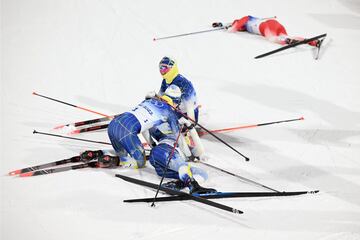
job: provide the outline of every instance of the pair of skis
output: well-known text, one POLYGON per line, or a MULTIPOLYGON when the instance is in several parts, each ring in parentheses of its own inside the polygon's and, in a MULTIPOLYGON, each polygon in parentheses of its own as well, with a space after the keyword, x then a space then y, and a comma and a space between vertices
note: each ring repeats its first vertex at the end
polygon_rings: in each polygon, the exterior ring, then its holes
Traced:
MULTIPOLYGON (((123 201, 128 203, 139 202, 155 202, 174 201, 193 200, 217 208, 237 214, 242 214, 243 211, 215 202, 208 200, 211 199, 234 198, 269 197, 292 196, 298 195, 313 194, 319 192, 318 190, 314 191, 305 191, 283 192, 218 192, 206 194, 191 194, 173 189, 170 189, 156 184, 141 180, 118 174, 116 176, 126 181, 143 186, 155 189, 159 189, 164 192, 172 196, 152 198, 129 199, 123 201)), ((25 177, 43 175, 84 168, 93 167, 91 168, 97 167, 97 162, 95 161, 68 166, 63 167, 46 169, 46 168, 71 163, 77 163, 81 161, 79 155, 71 158, 25 168, 10 172, 9 175, 13 176, 17 175, 21 177, 25 177)))
POLYGON ((271 197, 288 196, 292 196, 308 194, 314 194, 319 192, 318 190, 314 191, 305 191, 283 192, 218 192, 206 194, 191 194, 177 190, 168 188, 149 182, 145 181, 119 174, 116 174, 115 176, 129 182, 142 186, 148 187, 156 190, 159 189, 164 192, 172 196, 161 197, 153 198, 144 198, 132 199, 124 200, 124 202, 132 203, 137 202, 154 202, 175 201, 192 200, 217 208, 230 212, 237 214, 242 214, 243 211, 230 207, 226 205, 211 201, 210 199, 233 198, 258 197, 271 197))
POLYGON ((24 168, 9 172, 10 177, 11 176, 15 176, 26 177, 42 175, 55 173, 85 168, 95 168, 99 165, 97 165, 97 161, 91 161, 86 163, 82 162, 80 156, 75 156, 70 158, 56 161, 48 163, 38 165, 30 167, 24 168), (52 168, 50 167, 55 167, 61 165, 69 164, 71 163, 78 163, 74 165, 52 168))
POLYGON ((327 35, 326 33, 314 37, 302 40, 303 41, 298 41, 294 43, 290 44, 287 45, 271 51, 257 56, 254 58, 257 59, 262 58, 268 56, 285 50, 291 48, 293 48, 300 45, 307 44, 313 41, 318 40, 319 40, 317 47, 316 45, 317 51, 315 58, 316 60, 319 58, 319 54, 321 46, 323 42, 323 41, 327 35))

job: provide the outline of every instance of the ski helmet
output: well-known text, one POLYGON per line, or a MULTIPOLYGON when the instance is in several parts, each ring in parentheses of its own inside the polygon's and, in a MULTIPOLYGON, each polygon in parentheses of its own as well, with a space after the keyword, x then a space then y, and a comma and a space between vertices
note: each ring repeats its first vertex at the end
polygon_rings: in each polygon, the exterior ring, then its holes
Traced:
POLYGON ((166 90, 162 98, 164 100, 171 105, 179 105, 181 101, 181 90, 178 86, 174 85, 170 85, 166 90))
POLYGON ((170 84, 173 80, 178 74, 178 70, 177 66, 176 61, 166 56, 162 58, 159 64, 159 70, 164 79, 166 80, 167 84, 170 84))

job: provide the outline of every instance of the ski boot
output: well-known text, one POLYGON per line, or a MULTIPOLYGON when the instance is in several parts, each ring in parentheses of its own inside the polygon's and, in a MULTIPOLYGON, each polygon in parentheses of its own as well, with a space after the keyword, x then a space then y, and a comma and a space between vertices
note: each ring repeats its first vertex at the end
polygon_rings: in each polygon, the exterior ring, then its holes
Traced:
POLYGON ((86 162, 88 162, 101 156, 103 156, 103 152, 100 150, 95 151, 89 150, 85 151, 80 154, 80 157, 81 161, 86 162))
POLYGON ((298 42, 299 42, 299 40, 288 38, 285 39, 285 44, 289 45, 294 44, 298 42))
POLYGON ((170 181, 163 184, 161 186, 171 189, 180 191, 181 190, 186 187, 184 183, 184 182, 180 181, 182 180, 177 179, 177 180, 170 181))
POLYGON ((98 167, 103 168, 113 168, 118 167, 120 162, 119 157, 115 156, 105 155, 101 155, 103 156, 98 157, 98 167))
POLYGON ((190 194, 205 194, 214 193, 218 191, 212 188, 207 188, 200 186, 198 182, 194 179, 193 180, 192 179, 188 185, 190 192, 190 194))

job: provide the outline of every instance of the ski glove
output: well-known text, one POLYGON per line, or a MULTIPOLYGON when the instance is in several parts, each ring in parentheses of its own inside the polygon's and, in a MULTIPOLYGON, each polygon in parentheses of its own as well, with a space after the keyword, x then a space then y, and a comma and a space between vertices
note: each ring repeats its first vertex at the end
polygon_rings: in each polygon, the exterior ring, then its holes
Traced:
POLYGON ((196 126, 184 117, 181 117, 178 121, 180 125, 184 126, 182 128, 182 132, 186 132, 186 131, 190 130, 196 126))

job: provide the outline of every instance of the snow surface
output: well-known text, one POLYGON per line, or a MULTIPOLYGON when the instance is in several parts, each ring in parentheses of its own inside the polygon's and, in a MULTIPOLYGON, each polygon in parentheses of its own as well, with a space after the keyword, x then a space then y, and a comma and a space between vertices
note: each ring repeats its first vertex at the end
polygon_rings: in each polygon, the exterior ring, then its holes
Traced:
MULTIPOLYGON (((1 0, 1 197, 0 240, 22 239, 53 240, 62 239, 281 239, 360 239, 360 89, 359 76, 360 2, 355 0, 284 1, 280 0, 172 1, 90 0, 86 1, 26 0, 1 0), (155 182, 160 181, 150 164, 143 170, 120 169, 86 169, 30 178, 7 177, 8 171, 77 155, 81 150, 104 148, 104 146, 32 134, 33 129, 49 132, 55 125, 98 117, 94 114, 31 95, 33 91, 108 114, 122 113, 141 101, 149 90, 159 90, 161 79, 158 70, 158 62, 164 54, 177 58, 180 72, 191 80, 197 89, 202 108, 201 123, 211 129, 265 122, 304 116, 305 121, 242 130, 218 135, 251 159, 249 163, 210 136, 203 139, 209 163, 280 190, 320 190, 319 194, 284 198, 256 199, 225 199, 216 201, 244 211, 244 215, 236 215, 191 201, 159 203, 153 209, 148 203, 126 204, 123 199, 154 196, 154 191, 130 184, 113 176, 118 173, 155 182), (208 29, 213 21, 228 22, 248 14, 265 17, 277 16, 290 35, 309 37, 324 33, 328 33, 319 62, 313 59, 313 50, 306 45, 255 61, 254 56, 274 49, 279 46, 258 36, 242 33, 233 34, 220 31, 154 42, 152 38, 208 29)), ((209 173, 209 179, 201 184, 225 191, 256 191, 263 190, 219 171, 199 165, 209 173)), ((105 131, 78 136, 89 139, 108 141, 105 131)))

